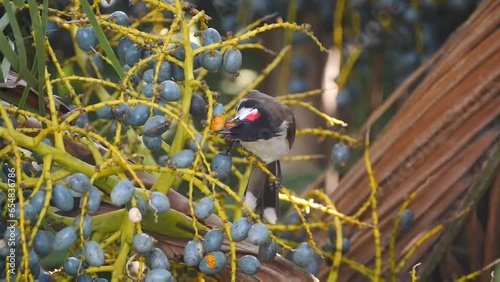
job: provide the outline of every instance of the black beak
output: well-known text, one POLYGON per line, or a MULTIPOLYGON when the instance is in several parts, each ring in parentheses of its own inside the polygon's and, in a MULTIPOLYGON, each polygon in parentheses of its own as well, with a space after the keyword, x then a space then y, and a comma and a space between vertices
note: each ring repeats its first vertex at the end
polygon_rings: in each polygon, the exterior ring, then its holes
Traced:
POLYGON ((232 132, 231 128, 226 128, 226 129, 216 132, 220 134, 224 134, 228 135, 232 134, 232 132))
POLYGON ((233 133, 232 129, 239 124, 239 120, 233 119, 224 125, 225 129, 218 131, 219 134, 224 134, 229 135, 233 134, 233 133))

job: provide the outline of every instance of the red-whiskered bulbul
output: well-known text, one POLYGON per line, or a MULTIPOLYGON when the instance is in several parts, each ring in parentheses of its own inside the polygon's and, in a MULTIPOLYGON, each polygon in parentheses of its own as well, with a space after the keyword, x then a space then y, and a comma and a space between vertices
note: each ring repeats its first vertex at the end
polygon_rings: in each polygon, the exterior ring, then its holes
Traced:
POLYGON ((218 133, 229 135, 241 143, 244 148, 256 156, 265 163, 267 167, 277 178, 276 182, 270 181, 269 176, 257 167, 252 170, 245 194, 244 201, 248 206, 254 210, 258 207, 262 213, 265 220, 273 225, 278 221, 279 203, 279 190, 282 184, 282 179, 280 163, 280 159, 288 154, 294 142, 295 136, 295 118, 291 109, 276 98, 255 90, 250 90, 244 98, 240 101, 236 107, 237 112, 235 117, 228 122, 229 127, 218 133))

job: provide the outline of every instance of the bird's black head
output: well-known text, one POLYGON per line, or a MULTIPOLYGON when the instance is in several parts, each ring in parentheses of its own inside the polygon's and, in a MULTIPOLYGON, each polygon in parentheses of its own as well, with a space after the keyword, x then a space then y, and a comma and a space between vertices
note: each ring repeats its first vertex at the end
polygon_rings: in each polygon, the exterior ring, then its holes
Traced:
POLYGON ((218 132, 220 133, 229 135, 241 141, 246 142, 255 141, 261 139, 267 140, 280 134, 281 130, 280 128, 272 128, 270 120, 270 114, 260 102, 255 100, 247 100, 240 103, 237 108, 237 114, 230 122, 234 126, 218 132))

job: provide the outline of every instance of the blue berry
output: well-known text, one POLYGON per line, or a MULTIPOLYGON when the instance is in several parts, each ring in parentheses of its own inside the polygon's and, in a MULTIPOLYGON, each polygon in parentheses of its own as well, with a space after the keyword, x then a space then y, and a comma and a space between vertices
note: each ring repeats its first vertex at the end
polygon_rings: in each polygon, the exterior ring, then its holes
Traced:
POLYGON ((76 119, 75 119, 73 123, 78 127, 83 128, 87 125, 89 124, 89 122, 88 115, 85 113, 80 113, 76 119))
POLYGON ((31 162, 27 161, 23 162, 25 163, 22 163, 21 169, 23 173, 27 174, 28 176, 32 176, 34 174, 34 170, 35 170, 31 162))
POLYGON ((412 226, 413 222, 413 214, 412 210, 408 209, 405 209, 402 214, 401 217, 400 226, 401 230, 407 230, 412 226))
MULTIPOLYGON (((36 277, 39 275, 41 267, 40 266, 38 255, 32 250, 29 250, 28 253, 28 266, 33 276, 36 277)), ((21 255, 20 258, 21 262, 23 259, 23 255, 21 255)))
POLYGON ((236 242, 242 241, 246 239, 249 231, 252 226, 252 224, 248 219, 243 217, 243 218, 238 219, 231 227, 231 238, 236 242))
POLYGON ((205 114, 206 116, 206 103, 205 101, 199 94, 193 93, 191 101, 190 110, 190 114, 197 117, 203 117, 205 114))
POLYGON ((68 189, 64 186, 60 184, 57 184, 53 187, 52 192, 52 198, 51 198, 53 205, 62 211, 70 211, 72 210, 74 205, 73 198, 73 197, 69 189, 68 189))
POLYGON ((214 202, 211 198, 205 197, 207 198, 204 198, 196 205, 195 210, 195 214, 198 219, 203 220, 207 219, 213 212, 215 208, 214 202))
POLYGON ((87 274, 83 274, 78 276, 77 275, 76 282, 93 282, 93 280, 91 276, 87 274))
POLYGON ((103 119, 107 119, 109 120, 113 119, 114 116, 113 113, 111 106, 103 106, 95 111, 95 112, 99 118, 103 119))
POLYGON ((178 81, 184 81, 185 77, 184 70, 183 68, 173 63, 171 65, 172 76, 173 80, 178 81))
POLYGON ((213 28, 209 28, 205 30, 204 30, 201 35, 201 41, 204 47, 205 46, 212 44, 221 42, 222 40, 221 36, 217 30, 213 28))
MULTIPOLYGON (((27 199, 28 198, 30 197, 33 191, 31 189, 27 189, 23 191, 23 197, 27 199)), ((42 189, 44 189, 43 187, 42 189)))
POLYGON ((249 242, 255 245, 257 245, 264 244, 269 238, 269 234, 270 234, 269 230, 266 225, 265 225, 261 223, 256 223, 249 229, 248 234, 248 238, 249 242))
POLYGON ((169 129, 170 124, 171 123, 166 120, 165 116, 160 115, 154 116, 153 116, 146 121, 143 128, 143 135, 149 137, 155 137, 159 136, 164 133, 169 129))
POLYGON ((155 191, 151 193, 151 196, 149 201, 148 206, 151 210, 158 213, 162 213, 167 212, 170 208, 170 202, 168 197, 164 194, 160 192, 155 191))
POLYGON ((172 74, 172 71, 170 63, 165 61, 160 65, 160 69, 158 75, 158 82, 162 82, 166 80, 171 78, 172 74))
POLYGON ((89 241, 84 243, 83 254, 85 257, 87 263, 91 266, 100 266, 104 264, 104 252, 101 246, 96 242, 92 241, 89 241))
POLYGON ((91 186, 90 179, 85 175, 81 173, 76 173, 74 174, 68 178, 67 183, 73 191, 83 194, 87 193, 90 190, 91 186))
POLYGON ((204 256, 202 260, 200 261, 199 266, 200 271, 207 274, 214 274, 222 270, 226 264, 227 260, 225 254, 219 251, 215 251, 215 252, 208 253, 208 254, 204 256))
POLYGON ((316 255, 315 257, 306 263, 303 267, 304 269, 313 275, 316 276, 318 275, 320 263, 319 258, 318 259, 316 255))
POLYGON ((112 189, 110 196, 112 204, 116 206, 122 206, 124 205, 131 200, 135 192, 135 188, 131 181, 127 181, 129 180, 125 180, 120 182, 112 189))
POLYGON ((150 115, 150 107, 146 105, 142 104, 139 104, 134 107, 128 119, 127 123, 132 126, 141 126, 145 124, 145 123, 148 119, 150 115))
POLYGON ((112 136, 115 136, 117 131, 118 126, 119 122, 122 126, 121 129, 121 135, 125 135, 129 128, 129 126, 125 124, 120 123, 118 120, 114 119, 111 124, 110 129, 110 134, 111 132, 112 136))
POLYGON ((46 30, 46 34, 48 38, 51 42, 56 38, 58 32, 57 31, 59 30, 59 26, 57 22, 47 22, 46 30))
POLYGON ((223 58, 219 51, 215 50, 211 51, 206 51, 203 55, 201 61, 201 66, 210 72, 217 72, 221 65, 223 60, 223 58))
POLYGON ((98 44, 98 40, 94 30, 92 27, 82 27, 77 30, 76 35, 77 44, 80 49, 84 51, 90 51, 94 49, 97 45, 98 44))
POLYGON ((142 58, 143 54, 142 48, 141 48, 136 44, 134 44, 128 48, 125 54, 125 62, 130 66, 132 66, 138 63, 141 58, 142 58))
POLYGON ((242 64, 242 55, 239 49, 229 49, 225 52, 223 60, 223 69, 228 73, 232 74, 238 72, 242 64))
POLYGON ((214 106, 212 116, 213 114, 213 117, 219 116, 225 113, 225 111, 224 106, 220 103, 216 103, 214 106))
POLYGON ((41 270, 40 274, 36 280, 38 282, 52 282, 53 280, 51 274, 49 272, 41 270))
POLYGON ((33 248, 36 253, 40 256, 46 256, 50 254, 52 250, 51 251, 51 246, 49 238, 45 230, 39 230, 36 235, 33 242, 33 248))
POLYGON ((152 249, 154 244, 151 238, 148 234, 144 233, 139 233, 141 234, 137 234, 134 236, 132 245, 135 251, 140 254, 145 254, 149 253, 152 249))
POLYGON ((151 269, 147 274, 144 279, 144 282, 174 282, 174 279, 172 275, 168 270, 164 269, 151 269))
POLYGON ((170 268, 170 262, 168 258, 162 250, 158 248, 154 248, 147 256, 147 263, 150 269, 162 269, 169 270, 170 268))
POLYGON ((31 205, 34 209, 36 213, 38 213, 42 210, 45 200, 46 194, 44 190, 40 190, 31 198, 30 203, 31 205))
POLYGON ((140 81, 139 77, 135 74, 134 74, 130 76, 130 82, 131 84, 134 88, 138 86, 140 82, 140 81))
POLYGON ((347 253, 350 249, 351 245, 351 243, 350 239, 349 239, 345 237, 344 236, 342 243, 342 252, 343 254, 347 253))
MULTIPOLYGON (((87 204, 87 213, 91 215, 95 213, 98 209, 100 205, 101 199, 101 194, 99 189, 93 186, 92 186, 89 192, 87 204)), ((81 198, 80 205, 81 207, 83 203, 83 198, 81 198)))
MULTIPOLYGON (((336 240, 337 236, 336 228, 333 226, 329 228, 328 233, 329 239, 331 243, 335 245, 336 240)), ((342 226, 341 236, 345 236, 343 235, 346 234, 346 230, 345 226, 342 226)))
POLYGON ((121 104, 115 105, 112 109, 113 114, 116 119, 117 120, 124 124, 126 124, 127 120, 128 119, 130 115, 132 110, 130 106, 131 105, 125 104, 127 103, 123 103, 121 104))
MULTIPOLYGON (((149 83, 145 85, 144 85, 141 90, 141 93, 148 98, 152 98, 154 93, 153 94, 154 84, 150 83, 149 83)), ((157 85, 157 90, 158 92, 159 88, 157 85)))
POLYGON ((259 245, 258 253, 258 257, 261 262, 266 263, 273 261, 276 256, 278 249, 278 248, 277 244, 271 241, 268 241, 263 244, 259 245))
MULTIPOLYGON (((195 152, 199 151, 198 150, 196 143, 197 141, 200 146, 202 141, 203 136, 200 134, 199 134, 195 136, 196 141, 195 143, 195 140, 189 140, 187 146, 188 144, 189 149, 193 150, 195 152)), ((208 145, 207 142, 206 142, 203 147, 202 150, 205 151, 208 149, 208 145)))
POLYGON ((186 244, 184 252, 184 263, 188 266, 195 266, 199 264, 202 258, 203 252, 203 247, 201 243, 199 241, 191 240, 186 244))
POLYGON ((182 93, 181 89, 178 85, 178 84, 173 81, 169 80, 164 80, 166 81, 161 82, 161 87, 162 85, 163 89, 160 93, 161 98, 165 100, 166 101, 177 101, 182 97, 182 93))
POLYGON ((343 167, 346 165, 350 158, 350 151, 349 147, 343 144, 337 144, 336 143, 332 149, 330 157, 333 164, 337 167, 343 167))
POLYGON ((175 154, 171 159, 172 163, 174 164, 176 168, 186 168, 190 167, 193 162, 195 158, 195 154, 194 151, 188 149, 184 149, 175 154))
MULTIPOLYGON (((18 122, 17 118, 10 118, 12 125, 15 128, 17 128, 18 124, 18 122)), ((1 117, 0 119, 0 127, 6 128, 6 124, 4 120, 1 117)))
POLYGON ((305 266, 308 262, 314 258, 315 253, 313 249, 305 242, 304 242, 299 245, 299 246, 295 251, 293 254, 293 262, 296 264, 300 266, 305 266))
MULTIPOLYGON (((351 243, 350 239, 346 237, 343 237, 342 240, 342 252, 343 254, 347 253, 350 249, 351 243)), ((334 253, 336 249, 336 241, 329 240, 331 241, 331 244, 326 245, 325 248, 328 248, 328 251, 331 251, 329 252, 334 253)))
MULTIPOLYGON (((153 69, 155 68, 157 64, 157 60, 155 59, 153 59, 149 61, 147 65, 147 69, 153 69)), ((144 53, 143 58, 146 59, 154 55, 154 53, 150 50, 145 50, 144 53)))
MULTIPOLYGON (((174 52, 174 55, 178 60, 183 61, 185 60, 185 51, 184 46, 177 46, 174 52)), ((193 66, 194 69, 198 69, 201 65, 201 54, 197 54, 194 59, 193 66)), ((193 51, 199 48, 201 47, 197 44, 193 42, 190 43, 190 44, 193 51)))
POLYGON ((159 157, 158 156, 157 163, 157 164, 163 167, 167 166, 167 162, 169 161, 170 157, 167 155, 163 155, 159 157))
MULTIPOLYGON (((33 155, 36 160, 38 163, 42 163, 43 159, 43 158, 39 153, 35 152, 33 152, 33 155)), ((46 138, 42 138, 41 143, 42 143, 49 146, 53 146, 52 141, 50 139, 46 138)))
POLYGON ((73 227, 69 226, 62 229, 58 232, 55 235, 52 245, 52 250, 55 251, 66 251, 75 243, 77 238, 77 234, 73 227))
MULTIPOLYGON (((85 215, 83 219, 83 237, 86 239, 90 238, 90 236, 92 232, 92 219, 89 215, 85 215)), ((77 215, 74 220, 73 225, 75 228, 79 229, 80 223, 80 215, 77 215)))
POLYGON ((239 270, 245 274, 249 275, 253 275, 257 274, 260 268, 260 263, 258 259, 254 256, 250 255, 245 255, 238 259, 238 270, 239 270))
POLYGON ((119 42, 117 48, 117 54, 119 58, 123 61, 125 61, 126 53, 129 48, 130 47, 134 44, 132 40, 128 37, 122 37, 119 42))
POLYGON ((230 154, 220 152, 216 154, 212 160, 211 165, 211 169, 216 173, 216 177, 219 179, 223 179, 229 176, 229 175, 231 171, 232 163, 232 158, 230 154))
POLYGON ((150 69, 146 70, 143 74, 143 80, 147 83, 152 83, 154 80, 154 69, 150 69))
POLYGON ((80 260, 75 257, 69 257, 64 261, 63 266, 63 271, 68 274, 72 276, 76 276, 80 267, 80 260))
MULTIPOLYGON (((25 203, 24 206, 24 220, 34 220, 37 215, 37 213, 35 209, 31 204, 25 203)), ((17 220, 21 219, 20 218, 20 211, 21 213, 20 205, 21 204, 17 203, 15 205, 15 210, 14 215, 17 220)))
POLYGON ((144 145, 150 150, 153 151, 157 151, 161 150, 162 143, 162 139, 161 136, 151 137, 150 137, 143 135, 142 137, 144 145))
POLYGON ((125 12, 121 11, 116 11, 109 15, 109 21, 117 24, 122 26, 126 26, 128 24, 128 20, 129 20, 128 16, 125 12))
POLYGON ((220 230, 216 229, 212 229, 204 236, 203 245, 204 252, 207 252, 220 251, 221 248, 223 243, 224 237, 224 235, 220 230))
MULTIPOLYGON (((174 55, 178 60, 183 61, 185 60, 185 51, 184 46, 180 45, 181 46, 177 46, 174 52, 174 55)), ((190 44, 193 51, 199 48, 201 47, 197 44, 193 42, 190 43, 190 44)))

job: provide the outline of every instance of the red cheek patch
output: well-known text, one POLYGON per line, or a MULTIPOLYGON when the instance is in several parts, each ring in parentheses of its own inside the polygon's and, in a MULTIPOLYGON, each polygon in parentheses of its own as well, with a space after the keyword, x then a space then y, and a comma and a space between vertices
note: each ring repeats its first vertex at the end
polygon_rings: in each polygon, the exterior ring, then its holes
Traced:
POLYGON ((258 111, 254 111, 256 112, 251 113, 245 117, 245 120, 252 122, 256 120, 261 116, 259 112, 258 111))

